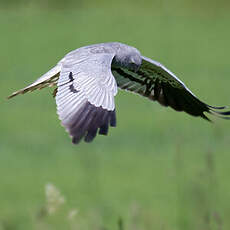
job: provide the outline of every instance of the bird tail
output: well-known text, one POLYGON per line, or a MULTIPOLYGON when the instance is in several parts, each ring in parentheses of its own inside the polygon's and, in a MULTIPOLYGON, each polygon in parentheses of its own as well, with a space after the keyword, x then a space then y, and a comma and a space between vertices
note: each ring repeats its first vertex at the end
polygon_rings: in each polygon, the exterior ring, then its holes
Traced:
POLYGON ((28 86, 24 88, 14 92, 9 96, 6 98, 8 99, 12 98, 20 94, 24 94, 28 92, 31 92, 37 89, 39 89, 39 90, 46 87, 51 87, 57 84, 58 79, 60 74, 61 69, 61 65, 63 60, 63 58, 58 64, 42 76, 39 78, 34 82, 28 86))

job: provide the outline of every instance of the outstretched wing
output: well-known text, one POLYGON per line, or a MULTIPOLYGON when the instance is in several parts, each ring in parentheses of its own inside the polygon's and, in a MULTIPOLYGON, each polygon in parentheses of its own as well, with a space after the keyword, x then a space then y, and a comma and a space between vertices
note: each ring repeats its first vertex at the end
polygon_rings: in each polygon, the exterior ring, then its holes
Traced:
POLYGON ((195 116, 199 116, 207 120, 210 120, 205 116, 204 112, 215 114, 228 119, 227 115, 230 115, 230 111, 222 112, 218 110, 226 109, 223 107, 216 107, 208 105, 198 99, 185 85, 181 80, 177 78, 174 74, 161 64, 157 62, 146 57, 142 56, 142 63, 138 71, 136 72, 123 68, 112 67, 112 71, 116 79, 118 87, 130 91, 137 93, 146 97, 154 101, 158 101, 161 105, 165 106, 169 106, 178 111, 184 111, 189 114, 195 116))
POLYGON ((111 72, 111 63, 114 56, 113 54, 95 54, 88 56, 80 56, 78 53, 77 59, 74 52, 66 56, 66 59, 62 66, 62 68, 58 82, 58 87, 56 96, 57 112, 63 125, 72 137, 72 142, 76 144, 84 137, 84 141, 88 142, 92 141, 96 135, 99 128, 99 134, 107 135, 109 126, 116 126, 115 106, 114 97, 117 92, 117 84, 111 72))
POLYGON ((24 94, 28 92, 31 92, 35 90, 39 89, 39 90, 46 87, 51 87, 57 84, 58 78, 59 78, 59 74, 61 70, 62 64, 65 58, 62 59, 62 60, 57 63, 57 65, 50 70, 35 81, 31 84, 24 88, 17 91, 16 91, 9 96, 8 95, 8 99, 9 99, 16 96, 20 94, 24 94))

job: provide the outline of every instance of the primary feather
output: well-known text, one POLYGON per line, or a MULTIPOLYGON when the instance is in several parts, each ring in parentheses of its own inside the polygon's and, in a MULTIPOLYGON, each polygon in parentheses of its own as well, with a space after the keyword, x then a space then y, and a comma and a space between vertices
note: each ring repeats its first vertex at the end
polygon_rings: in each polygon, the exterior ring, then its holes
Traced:
POLYGON ((141 55, 139 51, 135 48, 121 43, 114 42, 108 43, 97 44, 80 48, 69 53, 53 68, 30 85, 12 94, 8 98, 31 91, 49 86, 57 85, 57 89, 54 91, 57 107, 57 112, 62 123, 72 138, 73 143, 79 143, 82 138, 87 142, 93 141, 97 133, 107 135, 109 126, 116 127, 116 118, 114 97, 117 93, 117 86, 121 89, 127 90, 141 95, 159 103, 164 106, 169 106, 177 111, 184 111, 189 114, 195 116, 199 116, 209 121, 209 118, 203 113, 207 112, 224 118, 229 119, 230 111, 221 112, 226 107, 213 107, 199 100, 185 85, 181 80, 177 78, 174 74, 161 64, 153 60, 141 55))

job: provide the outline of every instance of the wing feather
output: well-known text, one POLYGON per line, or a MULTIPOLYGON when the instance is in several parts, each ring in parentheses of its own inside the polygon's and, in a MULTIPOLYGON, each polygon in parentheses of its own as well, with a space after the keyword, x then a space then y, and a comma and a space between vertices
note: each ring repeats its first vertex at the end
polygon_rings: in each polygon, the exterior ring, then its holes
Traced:
POLYGON ((86 142, 93 141, 99 129, 99 134, 107 135, 108 131, 108 126, 116 126, 114 97, 117 92, 117 85, 111 71, 111 64, 114 54, 107 54, 103 53, 99 54, 94 54, 89 56, 80 62, 76 62, 72 55, 72 53, 68 58, 68 54, 63 64, 58 83, 58 87, 56 96, 57 112, 62 123, 72 138, 72 142, 76 144, 80 142, 83 137, 86 142))
POLYGON ((209 118, 204 114, 205 112, 217 115, 225 119, 229 119, 230 111, 222 112, 218 110, 226 109, 223 107, 217 107, 208 105, 200 100, 188 89, 186 85, 169 70, 164 66, 158 62, 157 62, 146 57, 142 56, 142 63, 138 71, 135 72, 130 69, 123 67, 112 67, 112 71, 114 75, 117 82, 118 87, 132 92, 137 93, 150 99, 154 101, 158 101, 161 105, 165 106, 169 106, 177 111, 183 111, 191 115, 195 116, 199 116, 209 121, 209 118))

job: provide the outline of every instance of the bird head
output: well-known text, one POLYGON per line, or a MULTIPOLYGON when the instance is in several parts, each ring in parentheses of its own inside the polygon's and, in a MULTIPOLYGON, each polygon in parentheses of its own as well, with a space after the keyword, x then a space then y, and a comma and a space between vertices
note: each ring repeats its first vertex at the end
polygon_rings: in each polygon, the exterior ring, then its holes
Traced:
POLYGON ((116 54, 113 60, 112 66, 113 65, 119 67, 125 67, 131 70, 136 72, 140 68, 142 61, 141 55, 139 51, 135 48, 127 45, 121 44, 116 50, 116 54))

